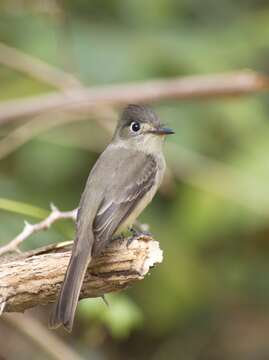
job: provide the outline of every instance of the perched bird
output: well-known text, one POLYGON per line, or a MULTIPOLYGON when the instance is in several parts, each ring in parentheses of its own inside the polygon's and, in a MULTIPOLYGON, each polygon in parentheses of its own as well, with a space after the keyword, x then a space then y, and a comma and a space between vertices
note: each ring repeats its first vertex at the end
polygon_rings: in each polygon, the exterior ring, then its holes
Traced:
POLYGON ((165 161, 162 149, 165 135, 173 134, 172 130, 162 126, 159 118, 149 107, 138 105, 128 105, 124 110, 119 120, 111 142, 100 156, 91 171, 81 198, 77 218, 77 226, 76 239, 74 243, 70 260, 60 293, 50 321, 50 327, 54 328, 63 325, 68 331, 72 330, 76 307, 86 270, 92 257, 98 255, 111 240, 113 236, 119 234, 133 224, 136 219, 152 199, 160 185, 165 171, 165 161))

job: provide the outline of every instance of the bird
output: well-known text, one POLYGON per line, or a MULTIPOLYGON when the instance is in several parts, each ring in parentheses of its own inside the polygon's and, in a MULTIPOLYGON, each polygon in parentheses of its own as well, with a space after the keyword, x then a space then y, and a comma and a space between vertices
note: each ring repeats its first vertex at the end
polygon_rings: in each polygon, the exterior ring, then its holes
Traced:
POLYGON ((174 134, 173 130, 164 126, 157 115, 150 107, 144 105, 128 104, 123 110, 116 127, 112 140, 98 158, 89 175, 79 203, 76 225, 76 235, 69 263, 60 292, 50 319, 50 328, 56 328, 62 325, 67 331, 71 332, 73 325, 76 309, 84 277, 88 266, 92 258, 98 256, 114 237, 131 228, 137 218, 154 197, 162 181, 165 172, 166 164, 163 150, 164 136, 174 134))

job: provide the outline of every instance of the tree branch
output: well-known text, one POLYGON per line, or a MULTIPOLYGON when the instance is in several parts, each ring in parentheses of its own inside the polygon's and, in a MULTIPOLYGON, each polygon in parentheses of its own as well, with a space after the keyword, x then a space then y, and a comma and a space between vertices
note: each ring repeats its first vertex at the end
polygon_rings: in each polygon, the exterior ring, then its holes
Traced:
POLYGON ((219 97, 240 95, 262 91, 269 89, 269 79, 266 77, 251 71, 242 71, 231 73, 177 78, 171 79, 155 80, 138 83, 103 86, 68 90, 64 93, 57 92, 44 95, 28 97, 27 99, 16 99, 0 103, 0 123, 3 123, 34 116, 47 112, 54 111, 67 111, 89 112, 101 106, 108 105, 122 106, 127 103, 133 102, 138 103, 155 102, 163 100, 169 100, 190 99, 197 98, 206 99, 219 97))
MULTIPOLYGON (((27 253, 16 255, 16 257, 4 257, 0 258, 0 313, 22 311, 37 305, 44 305, 49 303, 55 301, 65 274, 70 255, 70 242, 54 245, 38 249, 27 253)), ((130 238, 114 240, 108 246, 102 254, 91 261, 90 265, 86 274, 80 298, 99 297, 109 292, 113 292, 125 288, 137 280, 143 279, 151 267, 162 261, 162 252, 159 247, 159 244, 150 237, 145 235, 137 236, 130 244, 130 238)))
POLYGON ((37 80, 48 84, 52 86, 60 89, 65 91, 69 88, 80 87, 81 85, 79 81, 72 75, 43 61, 12 47, 0 42, 0 63, 16 71, 21 72, 37 80))
POLYGON ((61 212, 55 205, 51 204, 51 212, 47 218, 36 224, 31 224, 25 221, 25 225, 23 231, 12 240, 8 243, 0 248, 0 256, 8 252, 16 251, 19 252, 18 248, 21 243, 33 234, 39 231, 48 229, 53 223, 61 219, 73 219, 71 220, 76 221, 77 209, 65 212, 61 212))

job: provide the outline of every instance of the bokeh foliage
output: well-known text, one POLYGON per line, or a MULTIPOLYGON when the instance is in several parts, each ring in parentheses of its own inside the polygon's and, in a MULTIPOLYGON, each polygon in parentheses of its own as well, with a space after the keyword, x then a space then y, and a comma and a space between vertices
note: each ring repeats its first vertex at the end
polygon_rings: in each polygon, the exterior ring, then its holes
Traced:
MULTIPOLYGON (((90 301, 82 304, 73 340, 81 353, 88 354, 87 341, 97 333, 100 339, 99 350, 105 358, 143 358, 162 359, 169 354, 172 359, 236 359, 248 354, 250 359, 262 359, 261 353, 269 357, 269 347, 253 338, 246 348, 242 328, 231 325, 233 317, 251 333, 252 325, 247 320, 250 316, 257 329, 269 330, 268 303, 269 298, 268 235, 269 194, 268 189, 269 171, 268 160, 269 142, 268 109, 268 93, 237 98, 209 101, 167 102, 154 106, 162 119, 176 130, 176 135, 167 141, 204 157, 196 162, 179 153, 167 154, 173 164, 187 163, 196 179, 196 185, 185 175, 175 178, 172 188, 156 197, 150 207, 143 214, 140 220, 150 224, 152 231, 164 250, 164 262, 144 281, 136 285, 123 295, 113 297, 111 310, 90 301), (207 159, 214 159, 217 173, 219 163, 228 165, 227 171, 217 179, 219 191, 211 191, 202 184, 212 182, 212 169, 207 168, 207 159), (239 179, 234 185, 232 197, 225 187, 230 168, 238 173, 239 179), (228 331, 235 334, 238 340, 229 347, 228 331), (266 319, 266 325, 259 323, 260 318, 266 319)), ((196 1, 192 0, 116 1, 29 1, 9 0, 0 3, 0 36, 2 41, 75 74, 85 85, 106 84, 194 74, 204 74, 250 68, 263 73, 268 73, 269 5, 264 1, 196 1)), ((110 137, 90 119, 52 129, 32 140, 1 161, 0 170, 0 198, 20 202, 10 207, 0 199, 1 215, 0 219, 1 243, 8 241, 20 231, 23 218, 36 222, 41 210, 29 211, 21 202, 46 210, 51 200, 63 210, 76 207, 89 171, 100 151, 110 137)), ((5 100, 55 90, 47 85, 2 66, 0 70, 0 99, 5 100)), ((24 246, 28 248, 73 237, 73 226, 68 223, 61 223, 48 232, 33 236, 24 246)), ((4 138, 12 128, 5 126, 0 129, 0 138, 4 138)))

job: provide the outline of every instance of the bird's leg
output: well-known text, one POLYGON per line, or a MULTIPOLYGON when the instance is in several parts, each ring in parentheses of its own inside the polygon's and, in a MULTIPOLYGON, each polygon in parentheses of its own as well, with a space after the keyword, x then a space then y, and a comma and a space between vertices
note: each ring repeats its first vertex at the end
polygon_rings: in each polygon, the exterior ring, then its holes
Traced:
POLYGON ((152 236, 152 234, 149 230, 149 225, 147 224, 143 224, 139 222, 136 220, 134 224, 135 225, 131 227, 130 230, 133 234, 133 235, 138 236, 144 235, 147 236, 152 236))
POLYGON ((132 236, 129 237, 127 241, 127 249, 133 241, 137 239, 142 235, 144 234, 139 230, 133 227, 130 227, 128 228, 132 235, 132 236))
POLYGON ((137 234, 136 230, 132 229, 134 228, 129 228, 130 231, 133 235, 128 238, 127 241, 127 248, 129 248, 130 244, 136 239, 140 236, 138 235, 137 234))
POLYGON ((136 239, 141 238, 139 237, 147 238, 145 237, 150 237, 153 235, 147 230, 149 229, 148 225, 142 224, 141 224, 136 221, 135 223, 135 227, 133 226, 129 227, 129 231, 133 234, 132 235, 127 241, 127 247, 136 239))

